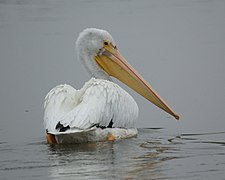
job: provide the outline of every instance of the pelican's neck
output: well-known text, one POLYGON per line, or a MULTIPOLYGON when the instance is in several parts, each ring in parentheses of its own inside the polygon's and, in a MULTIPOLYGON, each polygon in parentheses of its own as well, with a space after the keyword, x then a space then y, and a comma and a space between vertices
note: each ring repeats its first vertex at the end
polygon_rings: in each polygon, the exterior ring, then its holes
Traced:
POLYGON ((80 53, 79 52, 78 57, 81 61, 87 70, 91 75, 93 77, 97 79, 102 79, 110 81, 112 81, 111 77, 102 69, 99 67, 95 60, 93 55, 90 54, 80 53))
POLYGON ((105 80, 112 81, 111 77, 102 70, 100 68, 100 70, 93 72, 91 72, 92 77, 93 77, 97 79, 101 79, 105 80))

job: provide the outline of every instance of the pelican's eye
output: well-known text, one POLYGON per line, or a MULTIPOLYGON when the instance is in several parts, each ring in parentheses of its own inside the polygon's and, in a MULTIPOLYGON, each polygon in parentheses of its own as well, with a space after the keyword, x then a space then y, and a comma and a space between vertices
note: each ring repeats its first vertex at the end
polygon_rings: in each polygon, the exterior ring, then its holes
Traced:
POLYGON ((104 41, 104 45, 108 45, 110 44, 106 41, 104 41))
POLYGON ((115 49, 117 49, 117 46, 106 40, 104 41, 103 42, 104 47, 105 46, 109 46, 115 49))

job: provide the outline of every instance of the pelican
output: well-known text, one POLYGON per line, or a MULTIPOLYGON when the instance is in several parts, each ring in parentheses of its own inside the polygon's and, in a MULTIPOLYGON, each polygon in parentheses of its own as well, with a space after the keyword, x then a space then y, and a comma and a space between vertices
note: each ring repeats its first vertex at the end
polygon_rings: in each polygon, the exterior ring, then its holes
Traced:
POLYGON ((46 136, 48 144, 75 143, 79 143, 93 141, 103 141, 107 140, 111 141, 123 138, 127 138, 136 136, 138 132, 136 126, 136 121, 138 117, 138 107, 134 99, 123 89, 118 85, 112 81, 111 77, 116 78, 134 90, 155 105, 173 116, 178 120, 179 116, 168 106, 142 77, 126 60, 121 54, 118 49, 115 42, 110 34, 104 30, 93 28, 87 28, 80 33, 76 43, 76 49, 79 61, 82 61, 87 70, 91 75, 92 77, 81 89, 77 90, 67 84, 56 86, 46 95, 44 105, 44 127, 46 131, 46 136))

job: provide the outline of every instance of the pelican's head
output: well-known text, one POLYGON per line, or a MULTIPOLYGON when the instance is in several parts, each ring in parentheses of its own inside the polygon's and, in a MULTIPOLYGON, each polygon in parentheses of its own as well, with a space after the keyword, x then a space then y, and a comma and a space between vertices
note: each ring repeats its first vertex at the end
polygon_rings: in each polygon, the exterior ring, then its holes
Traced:
POLYGON ((89 28, 81 32, 76 42, 76 46, 78 57, 84 64, 87 69, 94 77, 99 78, 110 80, 110 76, 113 76, 127 85, 145 98, 157 106, 173 116, 177 119, 179 119, 179 115, 178 115, 160 98, 147 82, 143 79, 139 73, 137 73, 121 54, 118 50, 114 41, 111 35, 107 31, 93 28, 89 28))
POLYGON ((102 79, 111 80, 108 74, 103 69, 99 67, 95 60, 95 56, 99 53, 100 53, 100 50, 104 48, 104 42, 107 41, 112 43, 115 44, 113 39, 112 37, 107 31, 94 28, 87 28, 81 32, 76 42, 76 48, 78 57, 92 76, 96 78, 102 79))

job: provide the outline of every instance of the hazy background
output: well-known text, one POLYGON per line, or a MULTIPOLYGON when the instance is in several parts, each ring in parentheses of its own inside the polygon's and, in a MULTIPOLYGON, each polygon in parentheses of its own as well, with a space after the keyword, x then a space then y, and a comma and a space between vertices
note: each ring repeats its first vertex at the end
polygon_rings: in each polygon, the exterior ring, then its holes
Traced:
POLYGON ((174 133, 213 132, 224 131, 225 123, 225 1, 216 0, 212 1, 202 0, 143 0, 139 1, 131 0, 106 1, 102 0, 85 0, 81 1, 68 0, 64 1, 56 0, 19 0, 0 0, 0 127, 1 141, 13 142, 18 141, 28 141, 32 138, 44 136, 43 121, 43 104, 45 95, 50 89, 59 84, 67 83, 79 89, 90 77, 77 59, 75 52, 75 41, 78 35, 84 28, 95 27, 108 30, 114 38, 120 51, 132 65, 152 86, 158 93, 181 117, 179 122, 155 107, 130 89, 122 85, 135 99, 139 105, 140 113, 138 121, 138 127, 163 127, 174 133))

